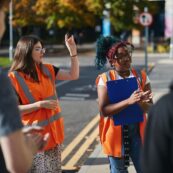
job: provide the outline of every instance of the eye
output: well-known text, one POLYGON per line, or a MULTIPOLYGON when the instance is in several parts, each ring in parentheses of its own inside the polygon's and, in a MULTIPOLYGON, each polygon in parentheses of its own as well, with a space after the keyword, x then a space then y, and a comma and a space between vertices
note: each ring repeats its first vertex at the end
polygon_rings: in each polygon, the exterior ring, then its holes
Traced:
POLYGON ((42 49, 40 48, 35 48, 35 51, 40 51, 42 49))

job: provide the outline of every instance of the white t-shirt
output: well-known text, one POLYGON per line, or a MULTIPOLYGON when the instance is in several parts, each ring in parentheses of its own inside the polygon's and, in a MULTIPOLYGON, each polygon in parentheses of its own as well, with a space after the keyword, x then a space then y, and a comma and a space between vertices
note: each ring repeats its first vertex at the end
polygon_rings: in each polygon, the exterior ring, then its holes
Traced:
MULTIPOLYGON (((98 83, 98 86, 105 86, 106 88, 106 86, 101 76, 98 83)), ((135 76, 133 74, 130 70, 130 75, 126 78, 131 78, 135 76)), ((123 79, 123 77, 121 77, 121 76, 117 74, 117 79, 115 80, 123 79)), ((147 75, 146 80, 146 84, 150 83, 150 81, 147 75)))

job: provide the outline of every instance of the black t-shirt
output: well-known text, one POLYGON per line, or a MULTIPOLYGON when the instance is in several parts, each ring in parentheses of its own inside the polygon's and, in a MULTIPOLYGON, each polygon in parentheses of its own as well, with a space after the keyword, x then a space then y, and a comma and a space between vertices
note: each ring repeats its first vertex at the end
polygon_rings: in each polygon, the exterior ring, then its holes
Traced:
MULTIPOLYGON (((21 122, 19 110, 18 110, 16 97, 11 85, 10 81, 7 76, 7 74, 0 69, 0 86, 1 84, 0 91, 0 138, 3 136, 7 136, 12 133, 22 128, 23 126, 21 122)), ((7 172, 3 156, 1 149, 0 150, 0 173, 5 173, 7 172)))
POLYGON ((59 68, 55 66, 53 66, 55 74, 55 76, 58 74, 59 70, 59 68))

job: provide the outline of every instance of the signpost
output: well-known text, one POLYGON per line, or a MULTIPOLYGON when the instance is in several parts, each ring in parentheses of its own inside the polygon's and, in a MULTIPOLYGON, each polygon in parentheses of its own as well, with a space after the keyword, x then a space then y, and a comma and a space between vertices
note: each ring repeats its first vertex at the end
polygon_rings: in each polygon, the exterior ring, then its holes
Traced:
POLYGON ((140 14, 139 18, 139 22, 141 25, 145 27, 145 69, 147 74, 148 72, 148 57, 147 53, 148 37, 148 28, 149 30, 148 25, 149 27, 152 23, 153 22, 153 18, 151 14, 149 12, 148 14, 148 9, 146 6, 144 9, 144 12, 140 14))

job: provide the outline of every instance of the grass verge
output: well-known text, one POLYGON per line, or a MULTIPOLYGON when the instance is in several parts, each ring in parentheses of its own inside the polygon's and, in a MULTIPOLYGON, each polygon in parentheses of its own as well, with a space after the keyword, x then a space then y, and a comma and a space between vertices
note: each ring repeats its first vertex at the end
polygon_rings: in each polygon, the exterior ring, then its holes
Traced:
POLYGON ((4 57, 0 57, 0 67, 9 67, 11 63, 9 59, 10 58, 4 57))

